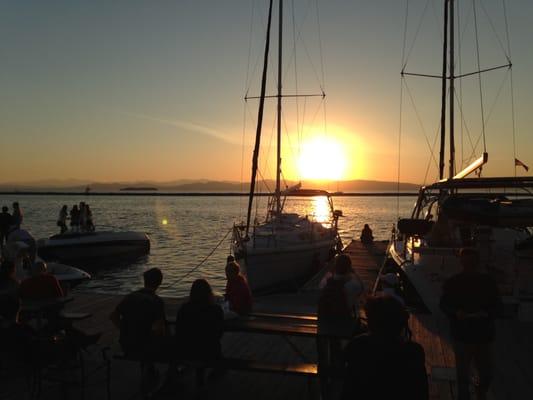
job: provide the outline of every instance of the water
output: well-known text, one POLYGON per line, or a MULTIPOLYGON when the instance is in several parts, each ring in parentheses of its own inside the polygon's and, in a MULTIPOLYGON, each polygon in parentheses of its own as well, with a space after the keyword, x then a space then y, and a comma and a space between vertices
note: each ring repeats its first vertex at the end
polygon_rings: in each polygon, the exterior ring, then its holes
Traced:
MULTIPOLYGON (((56 222, 60 208, 64 203, 70 207, 82 200, 90 204, 96 229, 131 230, 147 232, 151 241, 151 251, 149 255, 133 262, 113 264, 96 270, 90 269, 94 279, 81 285, 82 288, 108 293, 127 293, 142 285, 142 272, 148 268, 156 266, 162 269, 165 278, 159 293, 166 296, 175 297, 186 295, 193 280, 200 277, 208 279, 215 291, 222 292, 225 286, 224 267, 226 258, 229 253, 229 236, 205 263, 195 272, 182 280, 183 276, 200 263, 215 247, 236 221, 242 220, 247 201, 246 197, 210 197, 107 196, 29 195, 0 195, 0 205, 10 205, 14 201, 19 201, 24 214, 24 227, 32 232, 36 238, 47 237, 58 232, 56 222)), ((333 199, 335 208, 342 210, 344 215, 339 222, 340 234, 345 244, 359 235, 364 223, 371 224, 376 239, 389 239, 392 225, 398 217, 396 197, 338 197, 333 199)), ((408 215, 415 201, 414 197, 401 197, 399 201, 400 216, 408 215)), ((321 205, 307 200, 308 214, 322 214, 321 205)), ((300 212, 304 211, 303 199, 298 199, 293 207, 300 212)), ((258 206, 259 216, 264 211, 266 198, 261 198, 258 206)))

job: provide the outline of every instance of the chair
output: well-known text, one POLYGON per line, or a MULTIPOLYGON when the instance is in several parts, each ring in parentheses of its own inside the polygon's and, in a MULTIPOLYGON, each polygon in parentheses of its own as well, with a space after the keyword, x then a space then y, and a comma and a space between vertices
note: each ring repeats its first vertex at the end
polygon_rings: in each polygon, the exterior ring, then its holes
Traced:
POLYGON ((104 381, 107 399, 111 400, 111 390, 110 386, 111 372, 111 363, 108 347, 100 348, 95 347, 90 349, 79 349, 73 358, 64 359, 50 365, 42 369, 38 380, 39 384, 38 392, 36 398, 38 398, 41 392, 43 384, 55 385, 60 385, 64 399, 68 399, 69 389, 72 387, 78 387, 79 391, 77 398, 85 399, 86 388, 90 386, 89 380, 99 375, 103 374, 97 382, 104 381))

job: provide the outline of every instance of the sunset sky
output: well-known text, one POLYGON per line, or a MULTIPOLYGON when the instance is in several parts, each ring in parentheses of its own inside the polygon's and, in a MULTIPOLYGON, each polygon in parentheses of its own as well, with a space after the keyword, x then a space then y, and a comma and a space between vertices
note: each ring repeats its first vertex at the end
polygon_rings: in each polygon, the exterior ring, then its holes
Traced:
MULTIPOLYGON (((258 94, 268 0, 78 1, 9 1, 0 4, 0 182, 23 182, 47 179, 86 179, 90 181, 166 181, 178 179, 248 180, 258 100, 249 100, 245 109, 243 98, 248 88, 250 97, 258 94)), ((294 0, 299 93, 317 93, 323 83, 327 97, 325 114, 319 98, 301 99, 297 112, 294 100, 289 100, 284 115, 284 175, 289 179, 312 178, 396 180, 400 113, 400 91, 405 1, 395 0, 358 1, 350 0, 318 0, 320 30, 316 22, 316 0, 294 0), (317 34, 321 32, 322 58, 317 34)), ((401 181, 420 183, 435 179, 434 163, 426 174, 430 157, 427 142, 433 143, 439 120, 440 81, 408 77, 408 89, 404 89, 401 159, 401 181), (418 109, 413 109, 409 95, 418 109)), ((516 119, 516 156, 533 168, 533 23, 533 0, 506 0, 511 39, 516 119)), ((510 117, 509 73, 505 69, 483 75, 488 161, 487 175, 513 174, 512 121, 510 117)), ((411 48, 418 26, 420 31, 411 51, 406 71, 440 74, 442 0, 410 0, 407 49, 411 48), (424 23, 418 23, 425 9, 424 23)), ((501 0, 484 0, 477 14, 482 69, 507 63, 502 47, 507 50, 501 0)), ((463 129, 464 150, 458 149, 458 167, 483 151, 481 142, 474 146, 480 134, 479 91, 477 76, 464 79, 462 107, 468 112, 463 129)), ((461 31, 464 35, 462 72, 475 70, 476 64, 471 0, 460 0, 461 31)), ((285 89, 295 92, 292 14, 292 0, 286 0, 285 89)), ((274 102, 269 102, 264 126, 262 172, 271 178, 274 144, 272 140, 274 102)), ((268 93, 274 94, 277 35, 273 32, 268 93)), ((457 143, 461 143, 461 121, 457 116, 457 143)))

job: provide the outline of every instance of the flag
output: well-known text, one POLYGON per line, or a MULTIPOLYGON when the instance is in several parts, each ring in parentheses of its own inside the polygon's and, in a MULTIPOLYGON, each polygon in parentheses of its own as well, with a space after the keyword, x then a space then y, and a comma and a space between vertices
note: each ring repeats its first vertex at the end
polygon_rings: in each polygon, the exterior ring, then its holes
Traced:
POLYGON ((527 171, 529 171, 529 167, 524 163, 516 158, 515 159, 515 166, 521 166, 527 171))

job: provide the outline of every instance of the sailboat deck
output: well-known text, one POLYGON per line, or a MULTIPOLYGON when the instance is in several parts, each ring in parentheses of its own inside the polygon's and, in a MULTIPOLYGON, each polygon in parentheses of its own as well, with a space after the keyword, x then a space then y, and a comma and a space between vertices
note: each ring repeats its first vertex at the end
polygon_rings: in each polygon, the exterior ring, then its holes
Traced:
MULTIPOLYGON (((495 346, 495 378, 491 393, 492 399, 521 399, 533 392, 533 344, 530 339, 533 333, 533 325, 515 321, 505 320, 498 322, 498 336, 495 346)), ((205 398, 262 399, 284 398, 305 399, 318 397, 317 385, 309 386, 306 377, 276 374, 234 371, 229 371, 221 378, 208 384, 205 390, 205 398)), ((414 339, 425 348, 427 370, 430 377, 430 400, 453 399, 455 391, 454 374, 454 356, 449 344, 446 321, 437 321, 430 314, 413 314, 409 320, 414 339)), ((222 342, 223 353, 235 357, 281 363, 316 362, 316 344, 314 338, 302 337, 290 337, 290 343, 284 336, 229 332, 224 335, 222 342)), ((92 317, 76 323, 78 327, 88 332, 104 332, 99 344, 117 348, 118 332, 107 318, 122 296, 76 292, 74 301, 67 306, 68 311, 92 313, 92 317)), ((255 308, 257 312, 308 314, 315 313, 318 296, 318 290, 310 289, 300 293, 271 295, 255 299, 255 308)), ((377 242, 372 248, 353 241, 346 250, 368 289, 372 287, 384 256, 385 244, 377 242)), ((139 383, 139 367, 136 363, 112 360, 111 385, 112 399, 140 399, 139 383)), ((196 398, 193 373, 185 373, 177 385, 175 392, 158 398, 196 398)), ((95 376, 88 381, 85 399, 96 399, 105 398, 105 384, 95 376)), ((173 316, 182 300, 166 298, 167 315, 173 316)), ((44 386, 42 399, 55 398, 61 393, 59 388, 44 386)), ((79 398, 79 392, 74 387, 69 392, 69 398, 79 398)))

